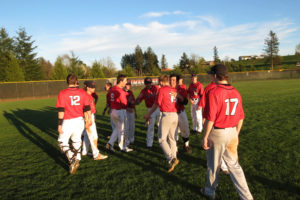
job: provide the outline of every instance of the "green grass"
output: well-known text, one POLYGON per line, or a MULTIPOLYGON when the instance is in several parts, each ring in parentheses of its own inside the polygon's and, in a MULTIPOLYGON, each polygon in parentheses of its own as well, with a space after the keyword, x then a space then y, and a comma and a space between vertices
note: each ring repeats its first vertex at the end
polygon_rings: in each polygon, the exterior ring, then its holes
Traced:
MULTIPOLYGON (((199 195, 199 189, 205 184, 206 162, 205 152, 201 150, 201 136, 192 135, 190 139, 192 154, 182 153, 182 140, 179 141, 179 155, 180 163, 171 174, 167 174, 167 167, 164 156, 155 137, 154 148, 151 152, 145 148, 146 130, 142 116, 147 111, 143 103, 137 107, 139 116, 136 122, 136 142, 133 147, 136 151, 128 153, 117 152, 112 154, 105 151, 104 146, 111 132, 110 127, 109 117, 100 115, 105 104, 104 95, 100 95, 97 118, 100 151, 109 155, 109 159, 102 161, 94 161, 88 157, 84 157, 78 170, 75 175, 69 175, 67 162, 60 153, 57 146, 57 113, 55 107, 56 99, 48 99, 0 103, 0 128, 0 199, 133 199, 206 199, 199 195)), ((300 199, 300 135, 300 80, 273 80, 271 81, 262 81, 240 82, 233 84, 242 94, 246 118, 240 135, 239 154, 239 160, 244 170, 249 187, 255 199, 300 199)), ((217 191, 217 199, 239 199, 229 176, 221 174, 217 191)), ((191 123, 189 105, 187 111, 191 123)))

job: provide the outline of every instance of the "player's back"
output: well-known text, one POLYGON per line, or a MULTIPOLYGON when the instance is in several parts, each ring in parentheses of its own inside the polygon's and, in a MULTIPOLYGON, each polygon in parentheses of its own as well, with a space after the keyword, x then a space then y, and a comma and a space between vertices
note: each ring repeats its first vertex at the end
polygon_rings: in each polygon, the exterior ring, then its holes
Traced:
POLYGON ((212 112, 216 114, 215 122, 215 126, 218 127, 223 128, 232 127, 236 126, 239 120, 244 118, 244 111, 243 111, 241 95, 239 93, 234 87, 228 84, 229 85, 218 85, 213 89, 209 92, 209 111, 207 112, 212 112))
POLYGON ((57 103, 56 107, 63 107, 64 109, 64 119, 71 119, 84 116, 83 115, 83 109, 85 105, 89 105, 89 101, 87 97, 87 93, 83 89, 75 88, 68 88, 61 91, 60 92, 58 96, 57 103))

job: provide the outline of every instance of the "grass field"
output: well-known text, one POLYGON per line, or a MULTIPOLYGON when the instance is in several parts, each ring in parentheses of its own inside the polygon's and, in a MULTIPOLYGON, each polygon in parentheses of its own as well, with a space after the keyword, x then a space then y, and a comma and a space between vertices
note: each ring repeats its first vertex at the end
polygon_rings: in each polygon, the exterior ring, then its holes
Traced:
MULTIPOLYGON (((202 136, 192 135, 190 139, 192 154, 187 154, 182 151, 182 140, 179 141, 179 155, 180 163, 171 174, 167 174, 167 167, 164 156, 155 138, 154 148, 151 152, 145 148, 146 130, 142 117, 146 110, 144 103, 137 107, 139 117, 136 121, 136 141, 133 147, 135 151, 128 153, 118 152, 111 154, 105 151, 104 146, 111 132, 109 117, 100 115, 105 105, 104 95, 100 95, 97 118, 100 151, 109 155, 109 159, 102 161, 94 161, 88 157, 84 157, 78 170, 75 175, 69 175, 67 162, 60 153, 57 144, 57 112, 55 108, 56 99, 47 99, 0 103, 0 160, 0 199, 134 199, 206 199, 199 195, 199 189, 205 184, 206 162, 205 152, 201 150, 201 142, 202 136)), ((242 94, 246 118, 240 135, 239 154, 239 160, 244 170, 249 187, 255 199, 300 199, 300 80, 274 80, 268 81, 239 82, 233 84, 242 94)), ((217 199, 239 199, 229 176, 221 175, 216 195, 217 199)), ((190 123, 190 110, 188 105, 187 111, 190 123)))

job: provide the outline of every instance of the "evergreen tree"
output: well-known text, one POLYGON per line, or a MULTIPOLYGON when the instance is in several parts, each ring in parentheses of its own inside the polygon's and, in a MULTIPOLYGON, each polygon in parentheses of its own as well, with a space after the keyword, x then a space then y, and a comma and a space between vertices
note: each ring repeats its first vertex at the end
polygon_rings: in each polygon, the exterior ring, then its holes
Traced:
POLYGON ((70 59, 66 62, 70 64, 67 65, 68 73, 70 74, 74 74, 79 78, 84 78, 85 75, 84 64, 79 58, 78 56, 75 56, 74 52, 71 52, 71 57, 67 56, 65 56, 66 59, 70 59))
POLYGON ((19 66, 18 60, 15 58, 13 54, 10 54, 9 59, 9 61, 7 63, 7 68, 5 72, 5 81, 9 82, 14 81, 24 81, 25 79, 24 74, 22 70, 19 66))
POLYGON ((274 61, 275 57, 277 57, 279 49, 279 42, 277 37, 275 33, 271 30, 269 33, 268 37, 265 40, 265 48, 264 50, 268 57, 271 64, 271 70, 273 70, 274 66, 274 61))
POLYGON ((6 32, 5 28, 1 28, 0 33, 0 73, 0 81, 5 81, 6 72, 8 65, 8 63, 11 57, 11 55, 13 52, 13 39, 9 37, 8 33, 6 32))
POLYGON ((138 72, 138 76, 142 76, 143 72, 144 60, 144 56, 141 48, 138 44, 135 49, 135 54, 134 52, 135 57, 135 61, 134 66, 136 67, 134 67, 137 71, 138 72))
POLYGON ((165 55, 163 54, 161 58, 161 63, 160 61, 161 69, 165 69, 168 68, 168 63, 167 63, 165 55))
POLYGON ((51 77, 51 79, 56 80, 62 80, 66 79, 66 78, 68 74, 66 67, 63 63, 63 61, 62 57, 58 57, 56 60, 55 65, 54 63, 54 68, 53 73, 51 77))
POLYGON ((36 57, 36 53, 34 53, 35 48, 37 47, 33 45, 35 41, 31 41, 32 36, 28 36, 24 28, 20 28, 18 32, 17 31, 18 36, 16 38, 16 43, 15 47, 16 57, 18 59, 20 67, 24 70, 25 80, 39 80, 42 78, 42 74, 40 65, 38 64, 38 60, 36 57))
POLYGON ((101 64, 99 62, 95 61, 94 63, 93 61, 90 77, 93 78, 104 78, 104 75, 101 68, 101 64))
POLYGON ((218 54, 218 50, 216 46, 215 45, 213 49, 214 53, 214 60, 215 64, 219 64, 221 61, 218 54))
POLYGON ((189 72, 190 67, 191 67, 189 58, 188 57, 186 53, 184 52, 182 56, 181 57, 179 64, 179 66, 182 72, 189 72))
POLYGON ((160 71, 159 69, 157 56, 153 51, 151 47, 148 47, 146 52, 144 54, 144 69, 143 71, 148 74, 150 75, 154 72, 160 71))

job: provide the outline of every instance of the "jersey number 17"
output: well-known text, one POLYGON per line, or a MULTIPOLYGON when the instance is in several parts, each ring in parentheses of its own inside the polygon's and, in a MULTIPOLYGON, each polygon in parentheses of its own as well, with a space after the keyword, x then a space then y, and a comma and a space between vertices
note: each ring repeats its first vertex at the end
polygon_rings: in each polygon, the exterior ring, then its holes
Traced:
POLYGON ((236 110, 238 103, 238 98, 230 98, 232 99, 227 99, 225 100, 226 106, 226 111, 225 115, 228 116, 230 111, 230 103, 234 103, 232 110, 230 114, 230 115, 234 116, 232 115, 235 115, 236 110))

